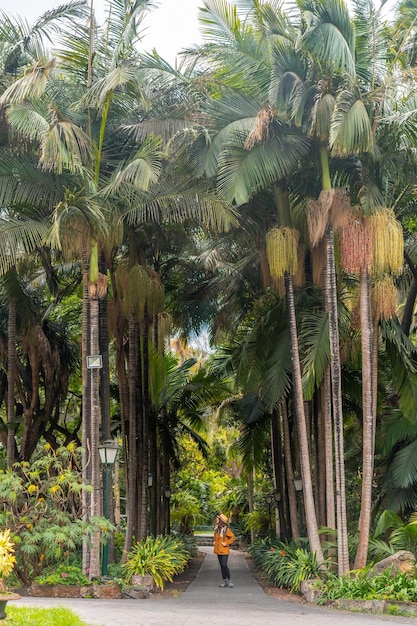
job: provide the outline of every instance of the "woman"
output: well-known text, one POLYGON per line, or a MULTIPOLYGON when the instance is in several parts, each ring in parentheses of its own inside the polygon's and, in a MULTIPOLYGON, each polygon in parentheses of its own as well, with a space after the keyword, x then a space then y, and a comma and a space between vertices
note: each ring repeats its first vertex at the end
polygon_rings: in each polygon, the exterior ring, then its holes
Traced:
POLYGON ((219 586, 222 587, 232 587, 234 586, 230 579, 230 573, 228 565, 228 559, 230 552, 230 547, 235 540, 235 536, 231 529, 228 526, 228 519, 225 514, 220 514, 216 519, 216 525, 214 531, 214 553, 217 554, 221 570, 223 581, 219 586))

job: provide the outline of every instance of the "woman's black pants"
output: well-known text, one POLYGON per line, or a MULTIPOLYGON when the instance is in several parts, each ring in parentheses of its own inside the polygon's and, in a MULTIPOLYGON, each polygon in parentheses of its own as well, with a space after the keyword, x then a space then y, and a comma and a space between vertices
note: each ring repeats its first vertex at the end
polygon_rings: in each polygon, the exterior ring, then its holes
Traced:
POLYGON ((229 568, 227 563, 228 561, 228 554, 217 554, 221 570, 222 577, 225 581, 230 579, 230 573, 229 568))

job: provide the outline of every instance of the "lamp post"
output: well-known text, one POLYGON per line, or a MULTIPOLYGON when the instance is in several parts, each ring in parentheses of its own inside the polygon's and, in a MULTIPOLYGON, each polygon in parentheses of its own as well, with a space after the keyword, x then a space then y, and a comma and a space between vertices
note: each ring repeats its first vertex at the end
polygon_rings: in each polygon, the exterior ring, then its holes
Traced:
MULTIPOLYGON (((109 521, 110 482, 111 469, 114 464, 115 463, 118 451, 118 445, 112 441, 106 441, 98 447, 101 462, 105 469, 105 479, 104 502, 104 517, 109 521)), ((108 561, 108 542, 106 542, 103 547, 102 564, 102 575, 107 577, 108 561)))

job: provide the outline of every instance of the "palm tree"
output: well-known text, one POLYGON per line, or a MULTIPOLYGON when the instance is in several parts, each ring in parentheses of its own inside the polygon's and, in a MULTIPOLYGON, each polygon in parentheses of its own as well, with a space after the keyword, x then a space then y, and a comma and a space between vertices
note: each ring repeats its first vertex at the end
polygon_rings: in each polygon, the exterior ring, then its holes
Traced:
MULTIPOLYGON (((227 75, 227 85, 221 102, 216 108, 215 122, 224 124, 210 144, 210 167, 213 162, 218 164, 218 188, 225 196, 239 204, 246 202, 257 190, 272 187, 280 224, 284 226, 291 224, 288 197, 283 191, 287 186, 284 177, 297 168, 298 160, 308 155, 309 141, 292 126, 284 123, 280 119, 276 101, 261 105, 273 90, 266 80, 270 64, 274 59, 266 45, 262 46, 257 39, 255 27, 242 27, 235 13, 226 14, 224 8, 213 2, 206 6, 202 21, 209 26, 207 30, 210 34, 223 32, 223 38, 228 40, 227 53, 235 64, 239 58, 238 71, 245 67, 245 79, 233 69, 227 75), (251 76, 250 65, 256 53, 258 57, 258 66, 263 83, 258 77, 259 91, 254 99, 249 93, 249 85, 246 81, 246 75, 251 76), (223 112, 219 121, 219 108, 223 112)), ((312 491, 301 384, 301 369, 294 369, 294 378, 297 412, 300 431, 301 458, 304 478, 308 528, 311 548, 317 551, 319 559, 323 560, 318 534, 312 491)), ((292 27, 282 15, 272 17, 268 24, 272 40, 273 26, 287 44, 291 41, 292 27)), ((267 254, 272 278, 280 276, 283 271, 279 261, 275 268, 274 254, 278 255, 279 243, 267 254)), ((298 362, 298 347, 296 343, 295 316, 288 307, 292 322, 291 340, 294 360, 298 362)), ((264 33, 268 15, 253 8, 252 17, 256 16, 259 31, 264 33), (264 30, 259 29, 261 22, 264 30)), ((293 303, 291 271, 285 271, 285 282, 288 303, 293 303)), ((225 54, 217 54, 228 68, 229 64, 225 54)), ((288 232, 275 229, 270 234, 278 234, 288 232)))

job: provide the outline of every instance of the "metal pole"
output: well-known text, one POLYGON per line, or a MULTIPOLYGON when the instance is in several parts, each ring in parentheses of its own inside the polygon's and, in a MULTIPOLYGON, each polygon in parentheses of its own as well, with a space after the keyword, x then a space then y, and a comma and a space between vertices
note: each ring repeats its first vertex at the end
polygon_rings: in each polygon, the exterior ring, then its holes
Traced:
MULTIPOLYGON (((110 488, 110 472, 111 466, 107 463, 105 466, 105 481, 104 504, 104 517, 109 521, 109 510, 110 488)), ((107 576, 108 570, 108 551, 109 553, 108 538, 106 542, 103 546, 102 565, 102 576, 107 576)))

